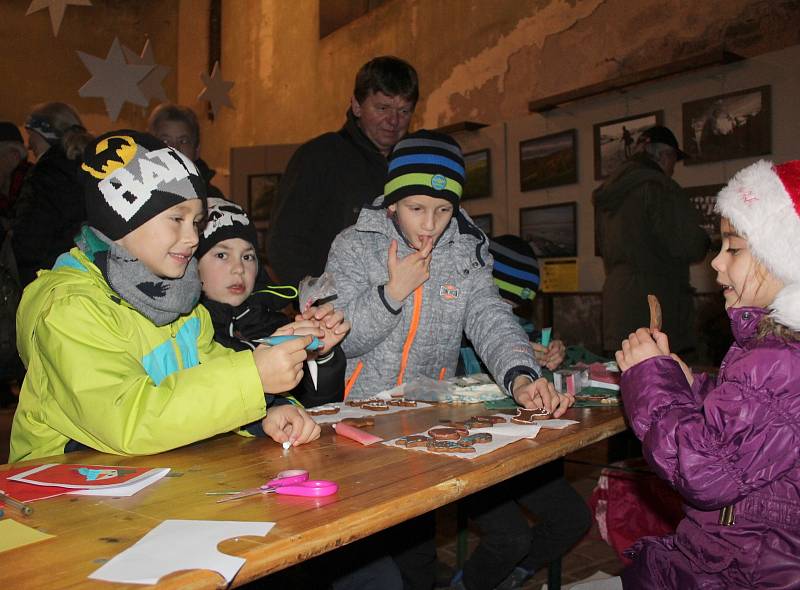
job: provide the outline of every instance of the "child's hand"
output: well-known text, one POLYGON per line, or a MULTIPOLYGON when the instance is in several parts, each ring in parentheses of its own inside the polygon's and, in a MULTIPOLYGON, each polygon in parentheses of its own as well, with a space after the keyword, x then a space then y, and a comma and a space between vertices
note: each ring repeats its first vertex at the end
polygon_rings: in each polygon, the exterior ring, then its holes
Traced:
POLYGON ((252 352, 262 382, 263 392, 277 394, 292 390, 301 380, 303 372, 303 362, 308 358, 304 347, 310 344, 312 340, 310 336, 293 339, 271 347, 260 345, 252 352))
POLYGON ((262 421, 262 427, 265 433, 278 443, 290 441, 294 447, 320 438, 320 428, 308 414, 305 410, 292 404, 279 406, 269 409, 266 416, 262 421))
POLYGON ((575 398, 570 394, 559 394, 551 383, 544 378, 540 378, 532 382, 524 377, 517 377, 512 385, 513 397, 518 404, 528 409, 543 408, 551 412, 554 418, 560 417, 575 402, 575 398))
POLYGON ((619 367, 623 372, 643 361, 653 357, 670 355, 668 341, 666 334, 657 330, 652 331, 648 328, 639 328, 635 333, 631 333, 628 338, 622 342, 622 348, 615 353, 616 360, 619 367))
POLYGON ((538 343, 532 343, 532 347, 534 352, 534 356, 539 365, 547 368, 552 371, 556 369, 563 361, 566 349, 564 343, 559 340, 553 340, 547 348, 538 343))
POLYGON ((322 338, 324 335, 323 329, 318 321, 314 319, 303 319, 301 315, 297 315, 295 321, 284 326, 276 330, 272 335, 299 335, 304 336, 308 335, 322 338))
POLYGON ((389 276, 389 280, 385 287, 386 294, 396 301, 403 301, 418 287, 427 281, 430 275, 429 270, 433 245, 432 237, 423 238, 422 248, 401 259, 397 255, 398 246, 396 240, 392 240, 389 247, 387 263, 389 276))
POLYGON ((322 333, 321 339, 323 346, 318 352, 325 354, 330 351, 338 344, 342 341, 351 328, 350 322, 344 319, 344 315, 342 311, 335 310, 332 304, 328 303, 318 307, 311 307, 300 315, 296 316, 295 320, 312 320, 318 322, 320 330, 322 333))

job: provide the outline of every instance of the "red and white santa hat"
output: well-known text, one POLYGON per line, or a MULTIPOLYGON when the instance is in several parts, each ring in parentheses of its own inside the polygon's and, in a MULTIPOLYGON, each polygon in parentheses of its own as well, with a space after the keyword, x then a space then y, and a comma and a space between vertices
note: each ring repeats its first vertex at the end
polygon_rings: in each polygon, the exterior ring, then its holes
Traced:
POLYGON ((751 252, 773 275, 785 284, 771 306, 773 311, 771 315, 780 323, 795 330, 800 330, 800 159, 778 165, 762 160, 739 171, 717 197, 716 209, 722 216, 727 217, 739 234, 746 238, 751 252))

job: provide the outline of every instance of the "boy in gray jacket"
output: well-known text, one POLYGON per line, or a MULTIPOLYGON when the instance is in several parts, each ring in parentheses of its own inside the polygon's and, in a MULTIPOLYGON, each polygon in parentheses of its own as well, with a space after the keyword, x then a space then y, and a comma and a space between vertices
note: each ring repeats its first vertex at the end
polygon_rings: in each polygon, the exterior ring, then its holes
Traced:
POLYGON ((348 375, 358 371, 351 393, 356 397, 369 396, 419 376, 437 379, 455 373, 463 330, 498 383, 525 408, 543 407, 560 417, 573 401, 569 396, 561 395, 541 376, 526 335, 514 318, 510 306, 500 298, 492 277, 492 261, 486 237, 458 206, 464 181, 463 158, 458 144, 447 135, 420 129, 398 142, 389 158, 389 174, 383 195, 362 210, 357 223, 339 234, 331 247, 326 270, 335 276, 338 294, 337 305, 352 322, 352 329, 341 345, 348 359, 348 375))

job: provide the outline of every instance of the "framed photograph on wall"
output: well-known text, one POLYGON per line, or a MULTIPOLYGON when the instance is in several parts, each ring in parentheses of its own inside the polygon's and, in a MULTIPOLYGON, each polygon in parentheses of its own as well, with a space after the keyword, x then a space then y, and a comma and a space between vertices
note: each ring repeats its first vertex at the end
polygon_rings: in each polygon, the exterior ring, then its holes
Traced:
POLYGON ((700 186, 688 187, 685 189, 693 206, 698 210, 702 219, 701 227, 707 232, 712 242, 712 248, 718 248, 721 242, 720 225, 720 215, 714 211, 717 195, 725 185, 723 184, 713 184, 700 186))
POLYGON ((684 103, 682 107, 683 135, 683 149, 690 156, 684 164, 695 165, 737 158, 755 157, 771 153, 771 86, 762 86, 684 103))
POLYGON ((520 210, 520 236, 530 244, 538 258, 561 257, 577 257, 577 210, 576 201, 558 204, 524 208, 520 210))
POLYGON ((466 180, 463 194, 461 198, 462 201, 472 199, 486 198, 492 196, 491 162, 490 149, 486 149, 464 154, 466 180))
POLYGON ((524 192, 574 183, 578 182, 577 167, 577 133, 575 129, 519 142, 519 156, 520 190, 524 192))
POLYGON ((259 257, 262 261, 266 260, 266 241, 268 230, 268 228, 264 227, 256 227, 256 233, 258 242, 257 247, 257 253, 259 257))
POLYGON ((248 175, 248 189, 247 208, 248 214, 254 225, 262 225, 269 222, 270 218, 277 196, 278 184, 281 178, 281 174, 257 174, 259 175, 248 175))
POLYGON ((492 238, 492 214, 485 214, 481 215, 476 215, 471 217, 476 226, 480 228, 488 237, 492 238))
POLYGON ((623 162, 633 155, 636 142, 643 131, 651 126, 663 124, 663 111, 656 111, 630 116, 593 125, 594 145, 594 171, 596 180, 607 178, 611 172, 623 162))

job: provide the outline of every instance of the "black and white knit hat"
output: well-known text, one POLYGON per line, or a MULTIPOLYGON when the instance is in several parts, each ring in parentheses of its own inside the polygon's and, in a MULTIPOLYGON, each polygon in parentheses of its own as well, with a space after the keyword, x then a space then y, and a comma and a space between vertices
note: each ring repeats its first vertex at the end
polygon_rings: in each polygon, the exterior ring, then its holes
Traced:
POLYGON ((191 199, 205 199, 207 187, 192 161, 178 151, 167 146, 163 142, 151 135, 131 130, 119 130, 107 133, 97 138, 86 147, 81 168, 84 182, 88 223, 112 240, 118 240, 166 209, 191 199))
POLYGON ((800 216, 800 160, 791 161, 777 166, 770 162, 762 160, 740 170, 717 196, 716 211, 726 217, 741 236, 747 240, 750 252, 767 270, 784 283, 784 288, 779 292, 771 306, 772 314, 776 321, 794 330, 800 330, 800 216))
POLYGON ((501 297, 517 303, 522 303, 527 300, 533 300, 539 288, 540 282, 539 267, 532 248, 527 242, 518 236, 510 235, 503 235, 490 240, 489 250, 494 259, 492 273, 494 281, 499 288, 501 297))
POLYGON ((207 203, 207 219, 205 227, 201 233, 198 247, 194 255, 200 260, 208 251, 221 241, 234 238, 240 238, 250 243, 254 248, 258 247, 256 230, 246 213, 238 204, 221 198, 208 198, 207 203))
POLYGON ((465 179, 464 159, 460 148, 457 142, 447 135, 429 130, 420 130, 408 135, 396 144, 388 160, 388 179, 384 189, 384 207, 388 206, 407 196, 418 195, 426 195, 447 200, 458 209, 465 179))

